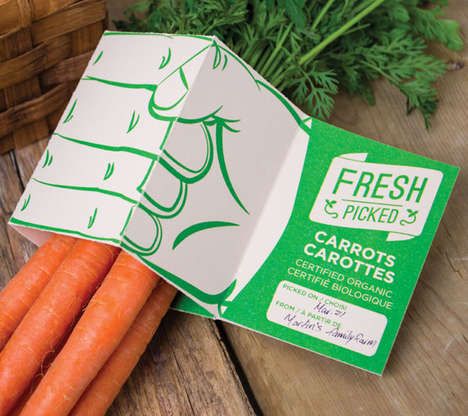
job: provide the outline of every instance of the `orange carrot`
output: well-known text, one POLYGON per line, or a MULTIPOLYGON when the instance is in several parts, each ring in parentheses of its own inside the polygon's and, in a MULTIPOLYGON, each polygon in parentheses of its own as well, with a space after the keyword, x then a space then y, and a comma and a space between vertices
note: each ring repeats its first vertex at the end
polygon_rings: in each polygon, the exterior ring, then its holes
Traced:
POLYGON ((28 387, 25 392, 16 403, 13 410, 10 412, 9 416, 19 416, 22 410, 36 388, 39 384, 42 379, 55 358, 64 345, 73 328, 73 323, 66 332, 58 344, 54 351, 50 352, 44 359, 42 364, 41 364, 39 372, 34 376, 32 381, 28 387))
POLYGON ((128 254, 122 251, 103 283, 91 300, 85 311, 73 330, 64 347, 58 355, 21 412, 20 416, 63 416, 69 413, 82 394, 117 347, 129 329, 139 312, 146 302, 158 280, 157 275, 141 263, 133 258, 128 254))
POLYGON ((61 235, 52 235, 33 255, 30 259, 10 281, 7 285, 0 293, 0 351, 4 347, 10 337, 50 279, 53 274, 69 252, 75 240, 74 238, 61 235))
POLYGON ((41 374, 37 374, 34 378, 32 382, 25 392, 20 398, 17 402, 13 409, 9 414, 9 416, 19 416, 27 401, 30 397, 42 378, 43 377, 42 372, 41 374))
POLYGON ((137 317, 122 341, 81 397, 70 414, 72 416, 103 416, 107 410, 130 375, 154 334, 167 311, 176 293, 176 289, 162 280, 156 288, 137 317))
POLYGON ((6 415, 13 407, 18 399, 25 391, 38 371, 48 353, 55 350, 68 329, 106 275, 120 249, 105 244, 82 240, 78 240, 70 252, 32 306, 4 348, 0 356, 0 416, 6 415))

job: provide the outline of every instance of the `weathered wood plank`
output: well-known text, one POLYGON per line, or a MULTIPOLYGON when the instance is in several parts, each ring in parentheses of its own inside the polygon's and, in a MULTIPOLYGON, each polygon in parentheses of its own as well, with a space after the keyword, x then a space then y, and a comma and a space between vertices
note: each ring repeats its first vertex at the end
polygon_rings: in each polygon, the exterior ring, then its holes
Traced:
MULTIPOLYGON (((171 312, 164 323, 156 338, 110 411, 109 415, 191 415, 252 415, 253 411, 224 346, 216 326, 213 322, 197 317, 171 312)), ((23 184, 27 182, 47 143, 43 140, 16 151, 16 157, 11 153, 0 157, 0 214, 0 289, 7 281, 29 257, 34 247, 15 231, 6 225, 7 220, 20 196, 23 184)))
POLYGON ((7 225, 7 221, 15 206, 22 192, 22 184, 18 177, 13 151, 0 156, 0 265, 0 287, 3 287, 10 277, 25 261, 25 257, 23 254, 27 250, 27 246, 21 246, 21 239, 16 232, 12 232, 7 225))
POLYGON ((205 319, 175 312, 171 312, 165 320, 164 324, 111 410, 112 415, 127 415, 132 414, 140 416, 173 415, 236 415, 253 414, 251 407, 242 396, 237 393, 239 381, 234 368, 230 363, 221 339, 212 337, 218 331, 214 323, 205 319))
MULTIPOLYGON (((387 368, 382 377, 377 377, 317 355, 230 325, 224 326, 259 404, 267 415, 356 415, 466 415, 468 411, 468 350, 467 346, 468 250, 468 136, 468 120, 466 107, 468 90, 467 50, 463 53, 449 55, 454 62, 454 70, 440 82, 440 106, 429 131, 425 130, 421 117, 417 113, 406 118, 404 100, 396 90, 383 83, 377 84, 377 106, 369 108, 357 98, 339 97, 332 123, 344 128, 401 148, 462 167, 458 181, 425 266, 387 368)), ((468 33, 468 12, 465 1, 452 2, 449 14, 462 21, 464 33, 468 33)))
POLYGON ((16 203, 20 196, 22 191, 21 184, 18 178, 13 153, 9 152, 1 156, 0 173, 0 213, 2 216, 6 216, 12 212, 16 203))
POLYGON ((28 182, 38 161, 39 160, 47 145, 48 139, 44 139, 39 141, 38 141, 33 145, 22 148, 15 151, 15 158, 17 162, 18 170, 19 177, 23 186, 28 182))

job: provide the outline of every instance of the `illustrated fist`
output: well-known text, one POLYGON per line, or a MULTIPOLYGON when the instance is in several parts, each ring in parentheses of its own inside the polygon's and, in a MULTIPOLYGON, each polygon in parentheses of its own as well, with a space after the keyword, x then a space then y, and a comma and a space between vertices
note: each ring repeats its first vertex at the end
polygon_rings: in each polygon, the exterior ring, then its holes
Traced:
POLYGON ((100 43, 52 138, 25 192, 23 207, 14 217, 25 225, 46 224, 45 229, 71 233, 120 245, 157 269, 168 270, 185 291, 207 304, 215 304, 232 290, 238 269, 276 177, 296 135, 306 135, 300 126, 303 115, 282 99, 235 55, 213 37, 138 35, 138 42, 131 42, 135 36, 107 32, 100 43), (217 261, 213 263, 207 253, 216 253, 217 261))

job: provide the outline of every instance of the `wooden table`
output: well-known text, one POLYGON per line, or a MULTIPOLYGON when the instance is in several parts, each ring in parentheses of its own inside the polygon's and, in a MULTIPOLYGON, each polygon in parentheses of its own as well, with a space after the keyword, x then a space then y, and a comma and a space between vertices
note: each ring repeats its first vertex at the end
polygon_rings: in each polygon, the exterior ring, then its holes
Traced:
MULTIPOLYGON (((369 107, 356 98, 339 97, 332 123, 347 129, 398 147, 462 167, 458 181, 431 250, 383 377, 378 377, 238 327, 173 312, 169 313, 153 342, 110 411, 110 415, 154 416, 159 415, 228 415, 239 416, 251 414, 280 415, 468 415, 468 356, 467 352, 468 274, 468 71, 467 47, 463 53, 445 55, 451 61, 451 70, 440 83, 440 107, 429 130, 425 130, 419 114, 405 115, 404 99, 395 89, 382 82, 377 85, 377 106, 369 107)), ((44 141, 0 157, 0 286, 5 283, 27 259, 33 250, 33 246, 5 225, 45 145, 44 141)), ((453 1, 447 14, 462 21, 464 33, 468 33, 468 10, 465 0, 453 1)), ((111 13, 118 12, 120 3, 112 4, 111 13)))

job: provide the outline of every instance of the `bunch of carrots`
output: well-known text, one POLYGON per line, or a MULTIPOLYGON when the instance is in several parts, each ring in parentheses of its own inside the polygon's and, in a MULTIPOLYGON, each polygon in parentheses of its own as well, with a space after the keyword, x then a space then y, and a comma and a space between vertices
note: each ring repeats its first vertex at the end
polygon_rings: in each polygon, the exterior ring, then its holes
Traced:
POLYGON ((177 290, 160 279, 156 274, 126 253, 110 245, 53 234, 39 249, 0 293, 0 416, 12 415, 31 416, 93 416, 104 415, 140 358, 175 296, 177 290))

